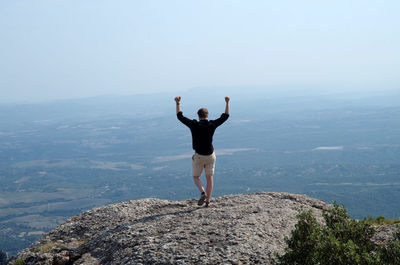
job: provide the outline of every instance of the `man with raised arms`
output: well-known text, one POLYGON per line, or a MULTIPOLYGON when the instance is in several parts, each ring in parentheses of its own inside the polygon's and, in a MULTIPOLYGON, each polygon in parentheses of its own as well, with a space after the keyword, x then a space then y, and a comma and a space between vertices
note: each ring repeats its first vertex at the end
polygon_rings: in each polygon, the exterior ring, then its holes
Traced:
POLYGON ((208 207, 210 203, 210 200, 213 188, 213 178, 216 158, 212 142, 214 133, 217 127, 224 123, 229 117, 229 97, 225 97, 226 106, 225 107, 225 111, 217 120, 208 120, 208 110, 204 108, 199 109, 197 113, 200 121, 194 120, 196 119, 191 120, 185 117, 182 112, 180 107, 181 97, 179 96, 175 97, 177 118, 190 129, 192 136, 192 146, 195 152, 195 153, 192 157, 192 170, 194 182, 201 194, 198 204, 200 206, 206 203, 205 206, 208 207), (206 180, 206 189, 205 191, 200 176, 202 175, 203 169, 205 170, 206 180))

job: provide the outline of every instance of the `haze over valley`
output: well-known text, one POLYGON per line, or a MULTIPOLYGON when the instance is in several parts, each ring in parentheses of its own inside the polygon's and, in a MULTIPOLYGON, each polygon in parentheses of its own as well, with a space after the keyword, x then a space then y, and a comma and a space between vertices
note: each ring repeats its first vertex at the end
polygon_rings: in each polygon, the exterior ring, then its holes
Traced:
MULTIPOLYGON (((174 200, 182 200, 198 196, 191 175, 191 132, 176 119, 173 93, 159 93, 149 95, 109 96, 28 104, 0 104, 0 248, 13 254, 68 218, 87 209, 117 202, 149 197, 174 200)), ((265 191, 280 191, 305 194, 331 203, 335 201, 345 204, 352 217, 361 219, 370 216, 400 217, 400 121, 400 93, 396 90, 362 92, 326 92, 316 89, 307 89, 292 91, 288 88, 253 88, 252 93, 246 93, 246 87, 198 88, 181 93, 183 114, 194 119, 198 108, 208 106, 211 120, 223 113, 225 95, 231 96, 231 115, 228 121, 215 132, 214 143, 217 155, 214 196, 265 191)))

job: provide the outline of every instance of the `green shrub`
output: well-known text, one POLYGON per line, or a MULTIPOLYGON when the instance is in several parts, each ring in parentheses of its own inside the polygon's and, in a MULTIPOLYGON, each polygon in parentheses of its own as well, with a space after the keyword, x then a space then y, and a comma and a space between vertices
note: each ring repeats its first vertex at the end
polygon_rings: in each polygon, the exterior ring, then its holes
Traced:
POLYGON ((49 253, 55 249, 63 250, 68 248, 62 244, 53 242, 48 242, 43 245, 37 248, 33 249, 33 252, 36 253, 49 253))
POLYGON ((17 258, 13 264, 14 265, 24 265, 25 263, 23 259, 19 258, 18 259, 17 258))
POLYGON ((283 256, 279 256, 280 262, 279 264, 286 265, 284 264, 298 265, 296 264, 309 265, 314 265, 314 254, 316 251, 316 247, 319 239, 318 234, 320 227, 311 211, 301 212, 298 216, 298 222, 295 226, 295 228, 292 232, 290 239, 285 239, 288 246, 285 250, 287 252, 283 256))
POLYGON ((366 221, 351 220, 348 215, 344 206, 339 206, 335 202, 331 210, 323 212, 323 217, 326 225, 318 223, 311 211, 303 211, 297 216, 298 222, 292 232, 290 238, 285 238, 287 246, 283 255, 276 254, 276 258, 273 264, 288 265, 346 265, 350 264, 355 265, 393 265, 400 264, 400 229, 395 236, 387 245, 377 246, 371 240, 375 232, 372 226, 366 221))
POLYGON ((375 218, 373 217, 364 218, 364 221, 371 225, 390 225, 398 223, 400 223, 400 219, 386 219, 386 218, 382 216, 379 216, 375 218))

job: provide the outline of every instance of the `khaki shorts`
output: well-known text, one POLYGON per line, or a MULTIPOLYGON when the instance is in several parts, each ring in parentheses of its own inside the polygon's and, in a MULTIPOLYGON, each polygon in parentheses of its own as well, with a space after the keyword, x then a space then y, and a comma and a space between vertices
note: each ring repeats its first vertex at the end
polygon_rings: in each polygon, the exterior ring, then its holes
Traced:
POLYGON ((208 175, 212 175, 214 174, 214 170, 216 158, 215 152, 214 152, 210 155, 201 155, 197 153, 195 153, 192 157, 192 175, 195 176, 200 176, 202 175, 203 167, 205 170, 205 174, 208 175))

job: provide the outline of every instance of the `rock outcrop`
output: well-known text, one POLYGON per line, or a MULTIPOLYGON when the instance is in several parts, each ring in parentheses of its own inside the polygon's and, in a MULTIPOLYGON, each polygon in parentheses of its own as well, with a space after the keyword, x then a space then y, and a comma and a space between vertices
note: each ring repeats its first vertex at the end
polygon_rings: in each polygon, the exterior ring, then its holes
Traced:
POLYGON ((154 199, 144 199, 120 203, 94 209, 71 218, 28 248, 18 254, 17 259, 25 264, 168 264, 270 264, 275 252, 282 253, 285 246, 284 237, 289 235, 297 221, 296 217, 301 209, 310 209, 320 218, 322 209, 330 207, 325 202, 305 196, 286 193, 257 193, 253 194, 232 195, 215 198, 209 208, 197 206, 197 200, 173 201, 154 199))

